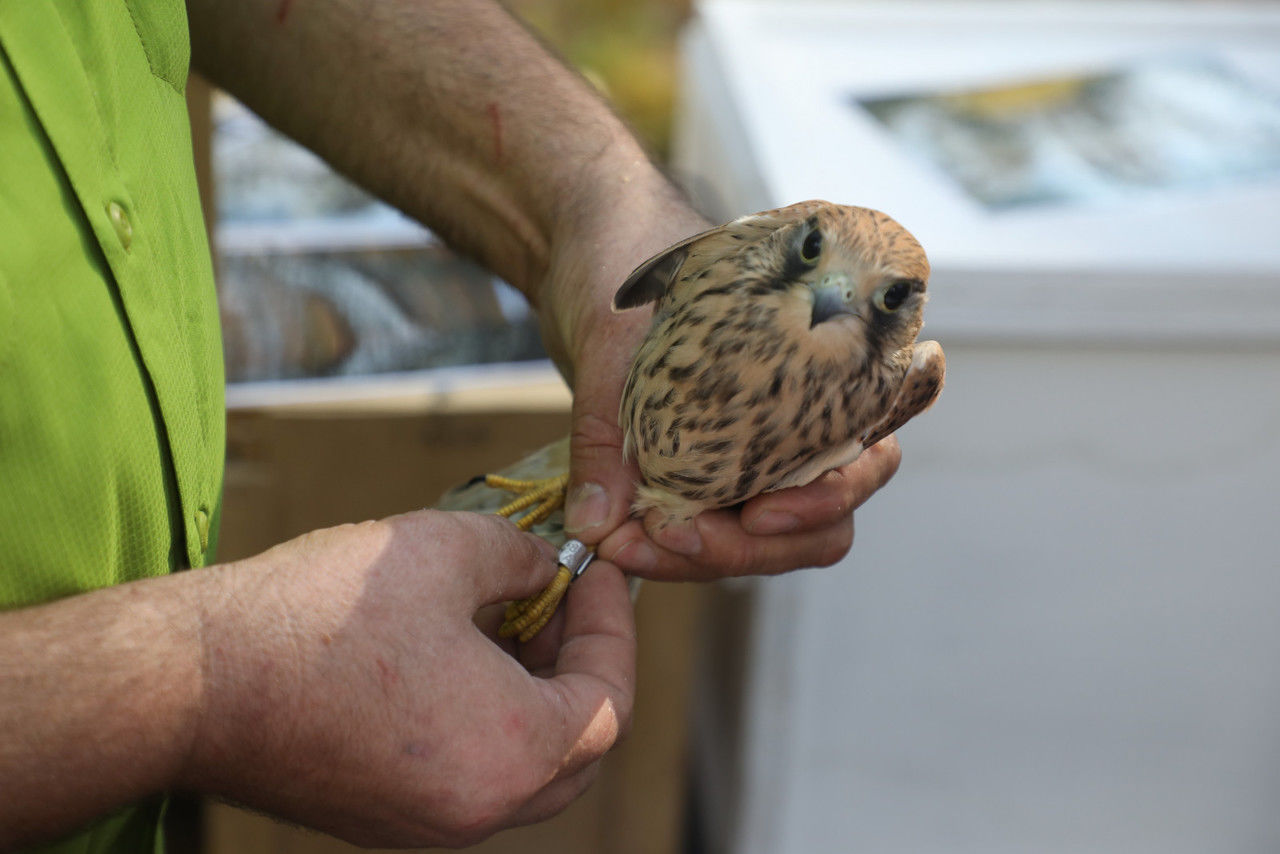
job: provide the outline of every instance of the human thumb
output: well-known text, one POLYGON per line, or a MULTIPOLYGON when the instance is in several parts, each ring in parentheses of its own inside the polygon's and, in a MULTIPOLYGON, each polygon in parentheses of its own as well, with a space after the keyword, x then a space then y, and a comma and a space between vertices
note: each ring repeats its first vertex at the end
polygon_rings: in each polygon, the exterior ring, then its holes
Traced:
POLYGON ((633 486, 639 475, 633 467, 624 463, 622 450, 623 434, 616 421, 617 397, 590 388, 588 379, 582 376, 573 406, 570 446, 570 480, 565 513, 565 528, 567 533, 589 545, 597 544, 625 521, 629 514, 633 486))

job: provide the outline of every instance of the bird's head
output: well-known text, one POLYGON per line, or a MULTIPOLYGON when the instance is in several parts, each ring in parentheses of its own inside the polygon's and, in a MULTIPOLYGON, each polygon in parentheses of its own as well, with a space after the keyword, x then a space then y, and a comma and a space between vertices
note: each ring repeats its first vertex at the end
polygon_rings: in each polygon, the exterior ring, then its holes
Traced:
POLYGON ((865 208, 825 205, 776 235, 785 266, 781 277, 792 282, 792 293, 809 304, 808 325, 814 336, 855 334, 872 356, 886 356, 912 344, 922 325, 930 268, 922 246, 901 225, 883 213, 865 208))
MULTIPOLYGON (((878 211, 814 200, 744 217, 677 243, 639 265, 614 296, 614 310, 625 310, 653 302, 659 304, 658 318, 669 316, 696 302, 705 309, 692 314, 705 321, 717 312, 732 314, 753 307, 772 319, 766 323, 794 340, 806 339, 811 347, 835 360, 864 362, 888 359, 913 343, 922 325, 929 265, 923 249, 911 234, 889 216, 878 211)), ((734 327, 743 330, 755 324, 754 320, 734 327)))

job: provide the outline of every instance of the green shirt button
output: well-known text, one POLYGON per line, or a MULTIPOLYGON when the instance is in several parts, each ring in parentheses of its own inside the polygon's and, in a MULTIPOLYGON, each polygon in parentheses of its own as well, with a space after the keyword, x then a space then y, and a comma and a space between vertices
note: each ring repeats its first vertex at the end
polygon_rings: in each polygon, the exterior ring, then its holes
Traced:
POLYGON ((194 515, 194 521, 199 538, 201 551, 206 551, 208 547, 210 522, 210 517, 206 508, 202 507, 194 515))
POLYGON ((115 201, 111 201, 106 207, 107 214, 123 248, 128 251, 131 245, 133 229, 128 213, 122 205, 115 201))

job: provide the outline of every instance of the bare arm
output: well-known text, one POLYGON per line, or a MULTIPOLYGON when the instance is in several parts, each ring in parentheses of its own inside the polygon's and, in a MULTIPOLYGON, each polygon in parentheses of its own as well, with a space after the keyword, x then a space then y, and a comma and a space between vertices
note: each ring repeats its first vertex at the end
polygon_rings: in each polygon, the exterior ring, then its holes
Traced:
POLYGON ((66 832, 115 808, 162 790, 180 768, 198 715, 201 660, 198 626, 186 595, 191 578, 168 578, 111 588, 49 605, 0 614, 0 733, 0 792, 0 850, 46 838, 54 831, 66 832))
POLYGON ((853 535, 851 511, 891 476, 899 460, 893 442, 809 487, 761 496, 737 512, 706 513, 683 533, 670 528, 653 540, 638 522, 626 522, 636 470, 623 464, 617 413, 624 377, 650 319, 644 310, 615 315, 609 308, 614 291, 638 262, 708 225, 653 166, 628 130, 579 76, 565 68, 497 4, 486 0, 423 0, 413 3, 379 3, 362 0, 238 0, 188 0, 196 65, 271 122, 522 289, 539 310, 545 343, 575 391, 568 523, 573 533, 630 571, 656 578, 704 578, 829 564, 847 551, 853 535))
POLYGON ((618 215, 617 205, 677 219, 667 228, 672 234, 703 225, 654 166, 634 138, 587 83, 554 58, 499 5, 483 0, 426 0, 414 3, 374 3, 351 0, 308 2, 189 0, 195 65, 278 127, 317 152, 365 187, 430 226, 457 248, 473 256, 520 289, 539 307, 557 246, 575 244, 599 222, 618 215))
POLYGON ((572 590, 561 643, 526 661, 549 678, 535 678, 472 623, 479 607, 537 591, 554 574, 554 550, 497 518, 424 511, 391 519, 313 532, 246 561, 107 589, 0 616, 0 850, 54 839, 118 807, 173 787, 219 795, 363 844, 407 846, 472 843, 503 827, 540 819, 560 810, 591 780, 597 762, 626 725, 631 706, 634 645, 629 598, 618 570, 603 563, 572 590))
MULTIPOLYGON (((470 619, 478 605, 534 592, 553 570, 503 523, 412 513, 398 519, 313 533, 239 564, 122 586, 0 616, 0 848, 50 839, 127 802, 175 786, 217 793, 360 842, 397 845, 471 842, 498 828, 549 816, 581 790, 630 713, 633 642, 625 584, 603 560, 572 588, 560 643, 524 654, 533 671, 554 665, 554 679, 535 679, 476 630, 470 619)), ((607 558, 648 539, 635 521, 622 526, 634 473, 621 466, 617 403, 630 354, 648 320, 640 311, 614 317, 607 308, 614 289, 638 261, 703 226, 591 89, 557 63, 498 6, 481 0, 389 4, 343 0, 189 0, 196 65, 272 121, 523 289, 541 310, 547 343, 575 385, 574 483, 600 482, 607 500, 599 518, 578 515, 584 535, 607 558)), ((657 564, 630 567, 656 577, 696 577, 825 563, 848 546, 851 510, 891 474, 898 458, 892 448, 829 483, 758 499, 741 512, 700 519, 706 547, 695 556, 658 550, 657 564), (784 540, 749 533, 768 508, 797 517, 784 540)))

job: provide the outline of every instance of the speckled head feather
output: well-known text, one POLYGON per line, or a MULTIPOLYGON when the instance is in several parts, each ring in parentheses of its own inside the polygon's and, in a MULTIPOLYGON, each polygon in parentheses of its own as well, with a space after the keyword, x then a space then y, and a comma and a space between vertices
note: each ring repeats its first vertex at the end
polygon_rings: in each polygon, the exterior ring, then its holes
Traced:
POLYGON ((683 241, 641 264, 620 288, 613 303, 617 311, 654 303, 654 320, 633 362, 620 409, 625 455, 636 458, 643 480, 637 491, 636 512, 659 509, 667 521, 687 520, 703 510, 732 505, 764 492, 807 483, 826 471, 852 461, 867 447, 928 407, 941 390, 946 363, 937 342, 916 342, 927 297, 928 260, 916 239, 886 214, 869 209, 809 201, 741 218, 683 241))

